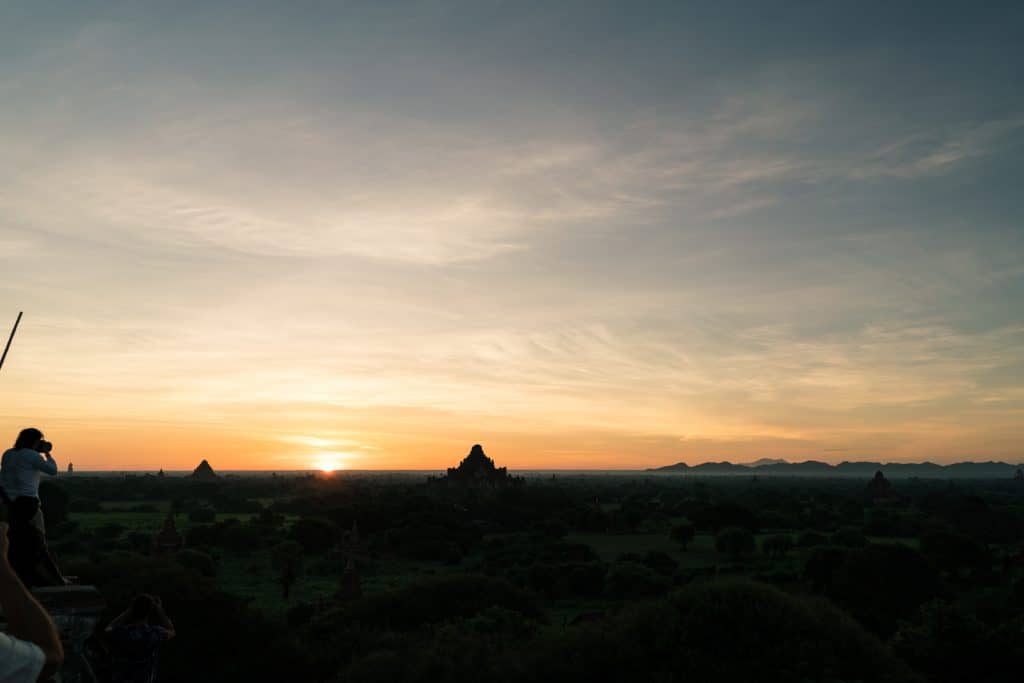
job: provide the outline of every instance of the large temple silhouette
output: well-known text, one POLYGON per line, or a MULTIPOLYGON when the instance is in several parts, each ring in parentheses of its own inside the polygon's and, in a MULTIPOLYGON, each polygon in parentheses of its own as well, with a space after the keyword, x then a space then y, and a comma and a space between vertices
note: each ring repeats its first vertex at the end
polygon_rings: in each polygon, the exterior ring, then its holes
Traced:
POLYGON ((468 455, 455 468, 448 468, 446 476, 439 480, 449 484, 474 487, 489 488, 502 487, 520 482, 521 479, 509 475, 506 467, 496 467, 494 461, 486 455, 481 445, 475 444, 468 455))

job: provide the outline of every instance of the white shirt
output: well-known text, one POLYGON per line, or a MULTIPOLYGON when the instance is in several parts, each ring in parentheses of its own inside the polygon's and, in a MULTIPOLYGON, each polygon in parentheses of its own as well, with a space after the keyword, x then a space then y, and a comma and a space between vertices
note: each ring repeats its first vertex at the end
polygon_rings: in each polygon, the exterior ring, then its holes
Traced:
POLYGON ((51 459, 44 459, 42 455, 30 448, 12 449, 6 451, 2 457, 2 473, 0 473, 0 481, 8 497, 12 500, 24 496, 38 498, 38 491, 41 473, 57 475, 57 463, 51 459))
POLYGON ((0 632, 0 683, 32 683, 36 681, 45 663, 45 655, 39 646, 29 642, 21 640, 0 632))

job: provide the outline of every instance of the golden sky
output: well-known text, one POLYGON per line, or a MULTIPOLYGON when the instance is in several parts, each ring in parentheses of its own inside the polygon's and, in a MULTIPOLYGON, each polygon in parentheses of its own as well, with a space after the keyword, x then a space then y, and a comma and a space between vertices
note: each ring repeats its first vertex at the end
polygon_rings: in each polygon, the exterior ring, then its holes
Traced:
POLYGON ((326 463, 353 469, 437 469, 455 464, 476 442, 510 468, 633 468, 721 459, 1024 460, 1019 426, 1024 422, 1024 236, 1018 179, 1024 124, 1012 19, 992 10, 967 22, 938 10, 926 33, 915 20, 833 8, 818 15, 780 4, 773 18, 665 3, 640 16, 625 4, 353 3, 296 13, 279 4, 253 2, 243 13, 225 3, 96 7, 70 2, 62 10, 10 9, 0 23, 0 324, 27 313, 0 379, 0 436, 33 424, 47 432, 59 461, 83 470, 190 469, 205 457, 218 469, 304 469, 326 463))

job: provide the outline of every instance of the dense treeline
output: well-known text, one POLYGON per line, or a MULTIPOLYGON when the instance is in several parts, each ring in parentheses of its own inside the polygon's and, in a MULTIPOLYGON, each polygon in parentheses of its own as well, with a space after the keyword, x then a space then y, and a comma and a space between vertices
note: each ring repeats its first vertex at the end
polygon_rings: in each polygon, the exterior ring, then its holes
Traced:
POLYGON ((481 489, 439 486, 413 477, 340 475, 332 477, 247 477, 208 482, 156 477, 71 477, 42 488, 52 546, 70 572, 100 587, 115 615, 137 591, 160 593, 181 634, 162 655, 161 680, 287 680, 342 681, 597 680, 643 676, 648 680, 711 680, 1010 681, 1024 653, 1024 481, 898 481, 882 495, 850 479, 790 479, 584 476, 530 479, 520 487, 481 489), (180 522, 185 547, 170 555, 155 552, 152 527, 170 510, 180 522), (281 587, 275 603, 251 587, 269 581, 281 587), (295 593, 304 587, 318 586, 315 597, 295 593), (133 520, 157 520, 144 529, 133 520))

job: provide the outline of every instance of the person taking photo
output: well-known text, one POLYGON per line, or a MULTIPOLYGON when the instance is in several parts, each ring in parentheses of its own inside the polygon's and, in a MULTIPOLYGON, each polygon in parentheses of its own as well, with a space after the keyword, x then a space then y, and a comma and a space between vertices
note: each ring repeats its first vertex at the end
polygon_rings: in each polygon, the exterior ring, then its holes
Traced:
POLYGON ((0 482, 7 505, 10 528, 10 564, 24 583, 30 587, 39 586, 62 585, 67 583, 48 552, 45 539, 45 525, 39 497, 39 487, 41 474, 56 475, 58 470, 57 464, 52 455, 52 444, 44 439, 41 431, 35 428, 27 428, 20 432, 13 447, 4 453, 0 462, 0 482))

